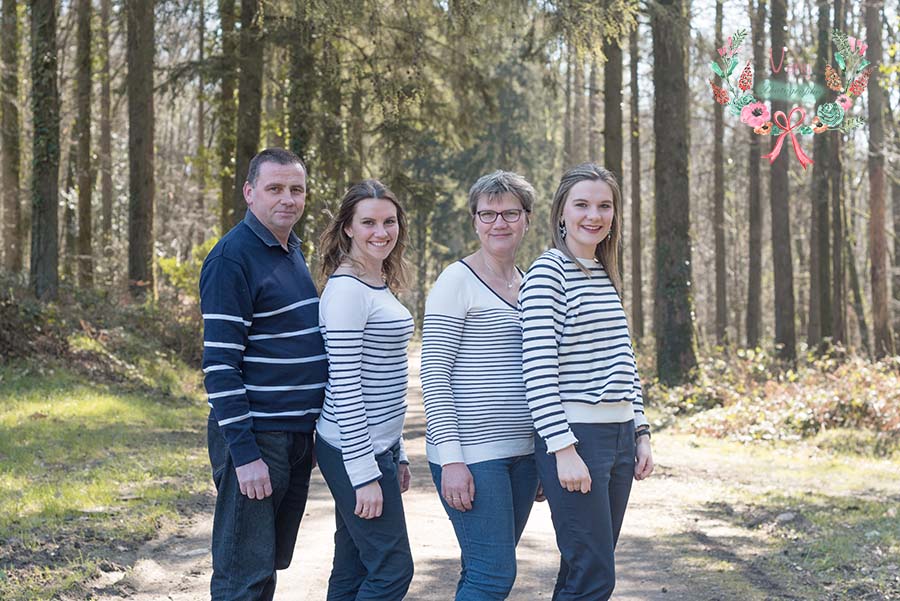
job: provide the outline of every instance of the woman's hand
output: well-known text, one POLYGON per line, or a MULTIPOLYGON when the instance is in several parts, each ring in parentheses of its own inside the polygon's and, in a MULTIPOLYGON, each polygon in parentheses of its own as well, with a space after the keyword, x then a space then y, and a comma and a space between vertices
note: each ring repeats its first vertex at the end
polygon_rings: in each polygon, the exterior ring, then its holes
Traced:
POLYGON ((461 462, 442 465, 441 480, 441 493, 447 504, 459 511, 464 512, 471 509, 475 498, 475 487, 474 480, 466 464, 461 462))
POLYGON ((535 497, 535 502, 542 502, 546 501, 546 497, 544 493, 543 485, 539 482, 535 497))
POLYGON ((379 481, 374 481, 356 490, 356 506, 354 512, 356 515, 364 519, 372 519, 381 517, 383 508, 383 497, 381 487, 379 481))
POLYGON ((591 479, 589 471, 586 465, 582 459, 578 454, 574 444, 555 452, 557 469, 559 481, 561 486, 570 492, 580 492, 585 494, 591 491, 591 479))
POLYGON ((411 481, 411 476, 410 472, 409 465, 405 463, 400 463, 398 469, 398 477, 400 489, 401 494, 404 493, 409 489, 411 481))
POLYGON ((636 460, 634 474, 635 480, 642 480, 650 476, 654 468, 651 449, 650 440, 648 436, 640 436, 636 444, 636 460))

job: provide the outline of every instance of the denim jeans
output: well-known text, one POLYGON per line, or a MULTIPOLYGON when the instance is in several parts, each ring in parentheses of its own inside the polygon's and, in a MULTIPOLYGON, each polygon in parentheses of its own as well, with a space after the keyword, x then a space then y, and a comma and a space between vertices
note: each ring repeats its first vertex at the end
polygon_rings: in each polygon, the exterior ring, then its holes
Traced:
POLYGON ((257 432, 255 436, 263 458, 268 467, 273 493, 265 499, 252 500, 241 493, 230 452, 216 422, 208 420, 208 448, 217 494, 212 539, 213 572, 210 589, 213 601, 271 601, 274 595, 277 570, 289 567, 307 499, 312 464, 313 434, 292 432, 257 432))
POLYGON ((449 506, 440 494, 442 467, 435 464, 430 464, 434 482, 441 500, 454 528, 461 550, 461 571, 455 601, 489 601, 506 599, 512 589, 516 576, 516 546, 527 522, 535 497, 538 483, 534 455, 528 455, 481 462, 467 465, 475 483, 475 499, 471 510, 461 512, 449 506))
POLYGON ((614 551, 621 528, 633 480, 635 456, 634 423, 630 421, 625 423, 593 424, 571 424, 570 427, 579 441, 577 451, 589 469, 592 481, 590 493, 569 492, 559 484, 555 455, 546 453, 546 444, 539 435, 535 436, 535 453, 539 473, 550 508, 558 546, 561 555, 560 568, 552 601, 607 601, 612 594, 615 584, 615 570, 614 551))
POLYGON ((383 511, 380 517, 366 520, 355 515, 356 492, 346 472, 341 452, 317 436, 316 453, 319 467, 335 501, 335 552, 326 601, 399 601, 405 597, 413 576, 413 563, 407 532, 398 476, 399 456, 399 444, 375 457, 383 478, 379 479, 383 497, 383 511))

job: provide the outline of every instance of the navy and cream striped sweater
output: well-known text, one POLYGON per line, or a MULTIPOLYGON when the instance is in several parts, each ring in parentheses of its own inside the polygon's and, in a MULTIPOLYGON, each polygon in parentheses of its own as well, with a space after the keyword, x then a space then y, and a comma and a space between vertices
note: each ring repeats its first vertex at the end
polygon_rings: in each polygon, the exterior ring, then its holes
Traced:
POLYGON ((211 418, 216 420, 228 444, 235 466, 247 464, 261 457, 253 431, 281 431, 312 432, 322 405, 327 376, 327 361, 323 342, 318 326, 318 296, 300 248, 300 240, 292 233, 286 251, 270 231, 249 210, 244 220, 224 236, 209 253, 202 267, 200 281, 201 309, 204 321, 204 343, 203 368, 211 418))
POLYGON ((536 430, 545 441, 551 453, 577 442, 569 423, 622 423, 633 419, 636 427, 646 424, 641 388, 625 314, 620 299, 602 265, 588 259, 581 260, 593 275, 589 278, 559 250, 551 249, 542 254, 528 270, 520 292, 519 303, 522 314, 523 348, 523 373, 529 405, 536 430))
POLYGON ((422 382, 427 423, 426 448, 429 461, 441 465, 457 462, 472 463, 533 453, 533 426, 526 399, 522 371, 522 345, 521 324, 518 309, 499 296, 461 260, 447 267, 434 284, 426 303, 422 340, 422 382))
POLYGON ((328 281, 322 294, 319 317, 329 359, 329 376, 323 410, 317 425, 317 434, 326 442, 342 452, 345 469, 353 486, 359 488, 382 477, 375 456, 391 448, 399 441, 401 445, 400 462, 408 462, 402 447, 402 432, 405 416, 408 369, 406 350, 414 329, 411 313, 396 299, 387 286, 373 287, 350 275, 333 275, 328 281))

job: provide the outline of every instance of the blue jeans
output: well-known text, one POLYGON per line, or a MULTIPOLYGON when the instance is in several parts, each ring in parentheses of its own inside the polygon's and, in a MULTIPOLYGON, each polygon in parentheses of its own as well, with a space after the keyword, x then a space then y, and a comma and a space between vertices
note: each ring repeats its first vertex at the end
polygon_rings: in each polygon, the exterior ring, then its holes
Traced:
POLYGON ((313 434, 289 432, 256 432, 255 437, 269 472, 274 494, 262 500, 252 500, 241 493, 230 452, 216 422, 208 420, 208 449, 217 493, 212 538, 213 573, 210 588, 212 601, 272 601, 274 594, 277 569, 286 569, 290 564, 308 494, 312 464, 313 434))
POLYGON ((430 467, 442 503, 453 525, 461 550, 461 572, 456 594, 456 601, 489 601, 506 599, 512 589, 516 576, 516 546, 523 531, 535 499, 538 483, 534 455, 529 455, 481 462, 467 465, 475 483, 475 499, 471 510, 461 512, 449 506, 440 494, 442 468, 431 462, 430 467))
POLYGON ((615 568, 614 551, 621 528, 633 480, 635 456, 634 423, 630 421, 625 423, 595 424, 571 424, 570 427, 579 441, 577 451, 589 469, 592 481, 590 493, 569 492, 559 484, 555 455, 547 454, 545 441, 535 434, 535 453, 538 469, 550 507, 558 546, 561 555, 560 568, 552 601, 607 601, 615 588, 615 568))
POLYGON ((375 457, 382 476, 380 482, 383 498, 383 511, 380 517, 368 520, 355 516, 356 492, 346 472, 341 452, 317 436, 316 453, 319 467, 335 501, 335 552, 326 601, 399 601, 405 597, 413 576, 413 562, 410 550, 398 477, 399 443, 389 450, 375 457))

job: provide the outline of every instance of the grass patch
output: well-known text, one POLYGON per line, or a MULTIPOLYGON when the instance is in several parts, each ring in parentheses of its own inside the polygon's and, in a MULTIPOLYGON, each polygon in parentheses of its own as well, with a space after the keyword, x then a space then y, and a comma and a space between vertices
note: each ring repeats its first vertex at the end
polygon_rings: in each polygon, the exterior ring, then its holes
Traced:
MULTIPOLYGON (((0 367, 0 599, 13 600, 52 598, 83 583, 104 561, 121 560, 156 533, 160 525, 204 505, 209 483, 204 427, 207 409, 199 393, 199 376, 191 368, 170 361, 168 357, 150 354, 143 364, 119 358, 122 382, 98 380, 58 361, 37 366, 27 362, 0 367), (172 378, 156 380, 161 386, 151 386, 153 380, 129 372, 135 370, 145 374, 168 373, 172 378), (152 364, 157 371, 145 369, 152 364)), ((73 352, 117 357, 103 342, 80 340, 73 352)))

